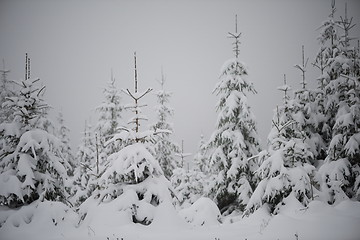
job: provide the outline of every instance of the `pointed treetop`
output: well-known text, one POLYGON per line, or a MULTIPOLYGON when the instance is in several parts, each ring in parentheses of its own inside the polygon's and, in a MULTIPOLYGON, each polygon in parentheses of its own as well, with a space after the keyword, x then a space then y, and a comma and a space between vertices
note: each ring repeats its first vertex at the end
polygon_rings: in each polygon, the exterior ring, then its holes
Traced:
POLYGON ((302 72, 302 79, 301 86, 302 84, 302 89, 305 89, 307 84, 306 82, 305 75, 307 65, 309 58, 305 59, 307 60, 305 62, 304 46, 303 44, 302 47, 302 65, 296 64, 294 67, 298 69, 302 72))
POLYGON ((3 67, 2 71, 1 69, 0 72, 3 73, 7 73, 11 71, 6 69, 5 59, 2 59, 3 67))
POLYGON ((137 79, 137 71, 136 56, 136 52, 134 52, 134 59, 135 71, 134 75, 135 73, 134 79, 135 77, 135 92, 136 94, 138 90, 137 79))
POLYGON ((111 82, 114 83, 115 81, 115 79, 113 75, 113 69, 111 67, 111 82))
POLYGON ((162 90, 164 90, 165 80, 165 76, 163 72, 163 67, 161 67, 161 79, 156 81, 161 85, 162 90))
POLYGON ((235 33, 237 33, 237 13, 235 16, 235 33))
MULTIPOLYGON (((138 88, 137 69, 136 56, 136 52, 134 52, 134 56, 135 74, 134 78, 135 80, 135 89, 134 93, 131 93, 129 89, 126 89, 125 93, 129 95, 134 100, 135 104, 135 105, 130 108, 134 108, 135 116, 131 122, 135 124, 135 132, 137 133, 139 132, 140 120, 145 120, 145 119, 140 117, 139 115, 139 111, 142 106, 140 106, 138 105, 138 101, 147 94, 152 91, 152 88, 149 88, 145 91, 141 93, 138 93, 138 88)), ((140 139, 136 138, 136 142, 140 141, 138 140, 140 139)))
POLYGON ((235 39, 234 43, 232 44, 234 45, 233 50, 235 54, 235 57, 238 58, 240 50, 239 49, 240 42, 239 39, 241 35, 241 33, 237 33, 237 15, 235 15, 235 33, 233 33, 229 32, 228 34, 229 36, 227 37, 235 39))
POLYGON ((331 12, 329 16, 329 17, 333 18, 336 11, 335 2, 335 0, 332 0, 331 7, 331 12))
POLYGON ((290 89, 291 91, 291 87, 288 85, 287 84, 286 78, 286 74, 284 74, 284 85, 277 88, 279 90, 284 92, 284 103, 286 104, 289 99, 289 96, 287 94, 290 89))
POLYGON ((3 58, 2 62, 3 60, 3 69, 1 70, 0 71, 2 78, 2 82, 4 90, 5 89, 5 85, 7 81, 7 75, 10 71, 11 70, 7 70, 5 65, 5 61, 3 58))
POLYGON ((179 153, 177 153, 174 155, 181 158, 181 162, 182 166, 180 167, 184 167, 184 159, 187 157, 193 155, 190 153, 185 153, 184 150, 184 140, 182 140, 181 148, 181 152, 179 153))
POLYGON ((337 22, 340 28, 344 31, 344 35, 341 37, 343 37, 342 41, 342 45, 345 47, 349 47, 350 45, 349 41, 355 39, 349 37, 349 31, 357 24, 353 24, 352 22, 353 18, 351 16, 350 20, 347 16, 347 3, 345 3, 345 17, 340 16, 340 21, 337 22))
POLYGON ((31 79, 30 78, 30 58, 28 57, 28 53, 26 53, 25 56, 25 80, 31 79))

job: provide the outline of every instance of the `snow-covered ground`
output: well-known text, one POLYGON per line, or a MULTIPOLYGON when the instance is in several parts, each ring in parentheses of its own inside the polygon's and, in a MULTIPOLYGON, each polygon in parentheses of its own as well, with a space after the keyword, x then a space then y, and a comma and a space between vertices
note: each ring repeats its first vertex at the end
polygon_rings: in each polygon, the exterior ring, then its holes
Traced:
POLYGON ((291 197, 278 215, 270 216, 265 205, 248 217, 232 216, 221 219, 222 223, 217 222, 218 213, 209 199, 202 198, 188 209, 182 210, 178 213, 170 203, 162 203, 156 209, 153 222, 147 226, 128 222, 129 217, 124 211, 116 210, 113 203, 94 206, 91 216, 78 225, 79 219, 77 214, 61 203, 45 201, 40 203, 36 202, 16 210, 10 210, 3 207, 0 210, 0 221, 2 226, 0 230, 0 240, 13 240, 24 239, 31 240, 72 239, 85 240, 93 239, 130 240, 155 239, 159 240, 178 239, 216 240, 271 239, 289 239, 312 240, 316 239, 355 240, 360 238, 360 202, 344 201, 334 207, 319 201, 312 201, 306 209, 291 197))

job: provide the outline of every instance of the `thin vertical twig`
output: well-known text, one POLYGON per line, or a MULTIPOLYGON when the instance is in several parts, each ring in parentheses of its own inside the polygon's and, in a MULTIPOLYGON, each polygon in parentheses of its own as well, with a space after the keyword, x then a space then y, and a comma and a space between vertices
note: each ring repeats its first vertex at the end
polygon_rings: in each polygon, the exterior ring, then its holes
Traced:
POLYGON ((29 79, 28 78, 27 73, 28 75, 28 55, 26 52, 25 57, 25 80, 29 79))
POLYGON ((137 93, 138 89, 137 74, 137 67, 136 56, 136 52, 134 52, 134 57, 135 71, 134 69, 135 73, 133 74, 135 74, 134 79, 135 77, 135 93, 137 93))

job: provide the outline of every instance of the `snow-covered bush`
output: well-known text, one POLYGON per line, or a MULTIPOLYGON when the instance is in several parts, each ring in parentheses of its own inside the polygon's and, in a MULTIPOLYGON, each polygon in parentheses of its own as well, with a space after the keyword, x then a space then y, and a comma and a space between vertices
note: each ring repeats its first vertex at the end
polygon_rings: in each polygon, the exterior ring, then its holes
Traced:
POLYGON ((175 201, 175 205, 179 204, 183 208, 188 206, 192 204, 196 201, 201 197, 204 196, 204 188, 207 184, 207 177, 203 173, 196 169, 192 169, 186 170, 182 168, 176 168, 173 172, 172 178, 171 179, 171 183, 174 189, 174 192, 176 196, 175 201))
POLYGON ((8 228, 15 230, 19 228, 19 227, 24 228, 26 225, 26 228, 30 228, 33 226, 37 227, 41 225, 43 227, 47 226, 51 228, 58 225, 70 224, 75 228, 77 218, 77 214, 70 208, 63 203, 54 201, 49 201, 45 200, 43 201, 36 201, 28 205, 24 206, 20 208, 8 215, 2 226, 4 232, 8 228))
POLYGON ((195 226, 202 226, 219 225, 221 221, 221 214, 217 206, 211 199, 203 197, 201 197, 190 206, 190 207, 180 210, 179 215, 185 219, 188 223, 190 223, 195 226))

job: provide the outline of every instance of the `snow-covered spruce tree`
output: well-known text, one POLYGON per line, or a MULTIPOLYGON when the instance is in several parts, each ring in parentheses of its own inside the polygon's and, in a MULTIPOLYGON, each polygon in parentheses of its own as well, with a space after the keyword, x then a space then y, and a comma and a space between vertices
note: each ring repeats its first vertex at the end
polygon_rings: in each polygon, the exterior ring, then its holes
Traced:
MULTIPOLYGON (((0 70, 1 75, 0 96, 0 124, 4 124, 12 122, 13 118, 13 112, 11 108, 4 106, 4 104, 7 100, 7 98, 11 97, 14 93, 13 94, 13 89, 11 89, 11 83, 8 79, 8 74, 11 70, 6 70, 5 66, 5 62, 3 60, 3 68, 4 69, 0 70)), ((5 135, 0 138, 0 150, 1 148, 0 156, 6 155, 8 153, 13 151, 14 146, 12 146, 16 140, 17 138, 16 133, 12 133, 14 134, 9 134, 5 138, 5 135)), ((0 163, 0 172, 2 172, 2 166, 0 163)))
MULTIPOLYGON (((71 167, 67 160, 61 157, 61 141, 52 134, 43 129, 38 128, 39 123, 44 122, 48 106, 42 98, 45 87, 39 87, 37 84, 40 79, 31 79, 28 71, 25 78, 26 79, 18 83, 20 89, 4 103, 5 107, 12 109, 13 113, 13 121, 0 124, 1 139, 6 142, 0 150, 1 161, 0 188, 0 199, 1 205, 6 205, 10 207, 15 207, 30 203, 39 199, 40 201, 47 200, 66 201, 67 195, 64 189, 64 183, 67 178, 67 170, 71 167)), ((28 64, 28 57, 26 63, 28 64)))
MULTIPOLYGON (((57 118, 57 132, 56 136, 59 138, 62 143, 61 150, 63 157, 68 160, 68 161, 74 169, 75 165, 75 158, 72 152, 72 150, 70 146, 70 140, 69 135, 70 131, 68 127, 65 125, 65 121, 62 112, 59 112, 57 118)), ((71 174, 73 173, 68 173, 71 174)))
POLYGON ((278 213, 281 206, 286 198, 293 197, 306 206, 313 197, 314 193, 313 182, 313 177, 315 168, 311 163, 313 159, 313 155, 310 148, 306 143, 306 135, 301 129, 301 122, 298 122, 297 98, 290 100, 287 93, 290 89, 285 80, 285 85, 277 88, 285 93, 283 106, 277 108, 272 121, 272 128, 268 137, 268 150, 262 151, 259 155, 263 160, 261 165, 255 174, 261 179, 246 207, 245 215, 247 215, 266 203, 269 207, 271 213, 278 213))
POLYGON ((8 79, 8 74, 10 71, 5 68, 5 62, 3 59, 3 68, 4 69, 0 70, 1 77, 0 90, 0 123, 2 123, 6 121, 10 121, 13 119, 8 119, 12 116, 11 111, 12 110, 3 106, 3 103, 5 103, 6 99, 7 98, 13 95, 13 93, 10 87, 10 82, 8 79))
POLYGON ((196 163, 190 164, 190 162, 185 162, 185 158, 192 155, 184 152, 184 141, 182 141, 181 150, 179 153, 175 154, 179 159, 179 167, 175 168, 172 175, 171 179, 171 183, 174 189, 176 196, 173 200, 174 204, 179 207, 184 208, 188 207, 204 195, 205 190, 207 185, 207 180, 205 174, 200 171, 196 163))
POLYGON ((95 191, 99 190, 98 179, 101 175, 106 167, 108 157, 112 154, 120 150, 122 146, 119 141, 109 141, 118 131, 120 123, 121 115, 123 108, 121 101, 120 93, 115 85, 115 79, 111 74, 111 79, 108 83, 106 88, 103 90, 104 100, 96 109, 99 114, 99 119, 94 129, 89 125, 85 123, 84 135, 77 154, 78 165, 74 175, 74 181, 75 187, 73 191, 72 201, 78 206, 90 196, 95 191))
POLYGON ((111 75, 111 79, 106 87, 103 92, 105 98, 101 105, 96 108, 96 109, 99 114, 99 119, 95 128, 97 134, 98 142, 98 150, 102 165, 104 160, 110 155, 120 150, 122 146, 121 146, 119 142, 114 141, 108 142, 118 131, 118 129, 120 126, 121 114, 124 108, 121 103, 120 91, 116 88, 115 83, 115 78, 111 75))
POLYGON ((218 117, 216 125, 217 129, 213 133, 210 139, 209 146, 213 151, 210 157, 210 165, 214 175, 216 176, 215 185, 209 194, 210 197, 214 199, 222 213, 226 211, 230 212, 235 209, 243 210, 249 199, 256 184, 254 177, 254 172, 257 168, 257 164, 249 158, 259 153, 259 143, 256 129, 255 118, 251 111, 247 101, 247 94, 256 92, 251 82, 247 79, 248 73, 246 66, 239 60, 239 33, 229 35, 235 39, 234 47, 235 58, 226 61, 221 70, 220 81, 216 86, 214 91, 220 98, 217 104, 218 117))
POLYGON ((208 151, 207 147, 207 143, 206 143, 203 135, 201 134, 197 152, 194 156, 194 158, 193 160, 195 165, 194 167, 205 175, 207 176, 210 175, 211 169, 210 171, 209 160, 208 151))
MULTIPOLYGON (((339 42, 338 31, 336 22, 335 17, 336 8, 335 7, 335 1, 333 0, 331 4, 331 11, 328 17, 321 25, 318 29, 320 30, 320 34, 317 38, 321 46, 316 56, 313 66, 317 67, 320 71, 321 75, 317 78, 318 82, 318 89, 316 97, 314 100, 319 108, 317 114, 316 112, 318 123, 318 131, 325 146, 325 153, 332 137, 332 127, 334 124, 332 116, 334 111, 329 108, 325 88, 330 81, 335 79, 339 73, 330 70, 335 58, 339 52, 338 45, 339 47, 339 42)), ((319 159, 324 159, 327 155, 323 153, 316 156, 319 159)))
POLYGON ((154 130, 150 130, 143 132, 140 131, 140 121, 146 117, 140 115, 142 105, 139 104, 139 100, 152 90, 150 88, 143 92, 138 92, 137 85, 136 55, 135 58, 135 90, 133 94, 129 89, 125 90, 134 101, 134 105, 128 107, 135 112, 135 117, 129 121, 135 125, 135 129, 127 129, 123 128, 122 131, 114 136, 111 141, 118 141, 130 143, 125 147, 108 157, 106 169, 99 178, 99 183, 100 187, 99 191, 93 192, 92 196, 80 206, 80 214, 85 222, 90 220, 93 213, 91 207, 93 202, 96 202, 99 207, 109 204, 113 205, 118 213, 124 217, 127 222, 141 223, 147 225, 151 223, 154 217, 155 210, 160 204, 165 202, 171 205, 170 184, 165 177, 161 168, 154 156, 152 146, 149 142, 154 134, 154 130))
POLYGON ((162 134, 158 134, 154 136, 155 146, 155 158, 159 163, 163 171, 165 176, 170 179, 172 175, 175 168, 179 167, 174 157, 174 153, 179 152, 179 148, 171 139, 171 135, 173 131, 173 124, 169 122, 169 117, 173 116, 174 110, 169 106, 170 98, 172 94, 164 89, 165 82, 165 78, 162 73, 162 77, 159 82, 161 86, 161 90, 159 90, 155 93, 157 98, 158 105, 154 107, 157 114, 157 122, 151 127, 155 132, 161 130, 165 132, 162 134))
MULTIPOLYGON (((325 159, 326 155, 326 151, 327 147, 325 142, 322 137, 322 129, 324 125, 324 114, 323 91, 320 89, 310 89, 306 86, 308 85, 307 80, 305 74, 307 70, 307 65, 308 59, 305 60, 304 46, 302 46, 302 64, 295 65, 295 69, 296 68, 301 71, 302 79, 300 83, 301 88, 295 91, 294 90, 293 109, 293 119, 297 122, 299 130, 305 134, 304 139, 307 144, 310 148, 315 160, 325 159)), ((317 162, 314 161, 313 164, 317 166, 317 162)))
MULTIPOLYGON (((328 59, 328 64, 324 69, 324 76, 325 82, 324 87, 325 101, 325 115, 328 125, 331 130, 329 134, 327 156, 324 163, 320 168, 318 176, 319 180, 322 184, 321 189, 327 202, 332 203, 337 203, 344 199, 356 197, 360 198, 359 184, 360 184, 359 171, 359 150, 360 138, 359 129, 360 125, 359 118, 360 111, 359 102, 359 57, 355 48, 351 46, 349 35, 349 31, 353 25, 348 18, 345 9, 345 18, 336 22, 336 33, 343 31, 342 35, 338 34, 327 38, 323 37, 323 44, 331 44, 332 54, 328 59)), ((332 8, 335 13, 335 7, 333 3, 332 8)))
POLYGON ((73 178, 73 186, 71 189, 71 194, 70 201, 74 204, 72 205, 78 206, 86 200, 92 193, 97 187, 97 179, 100 174, 99 163, 97 160, 95 141, 95 137, 93 135, 93 131, 90 124, 85 121, 85 125, 82 139, 77 151, 76 158, 76 165, 73 178))
POLYGON ((204 196, 205 189, 207 185, 206 179, 206 175, 197 169, 195 168, 188 169, 182 168, 175 168, 173 174, 171 178, 171 183, 174 189, 174 193, 176 194, 176 198, 174 202, 175 205, 179 205, 182 209, 188 207, 195 202, 201 197, 204 196))
MULTIPOLYGON (((171 182, 177 197, 177 199, 174 199, 175 205, 179 204, 181 208, 185 208, 197 201, 200 197, 204 196, 206 192, 209 192, 209 185, 211 188, 210 182, 212 182, 209 165, 207 153, 207 145, 204 139, 204 135, 201 135, 198 152, 194 155, 193 162, 191 168, 188 164, 187 168, 181 167, 174 169, 174 173, 171 179, 171 182)), ((183 153, 183 148, 181 153, 177 155, 187 155, 183 153)))

